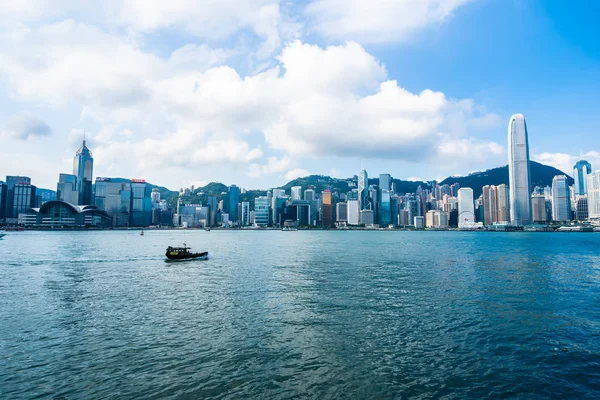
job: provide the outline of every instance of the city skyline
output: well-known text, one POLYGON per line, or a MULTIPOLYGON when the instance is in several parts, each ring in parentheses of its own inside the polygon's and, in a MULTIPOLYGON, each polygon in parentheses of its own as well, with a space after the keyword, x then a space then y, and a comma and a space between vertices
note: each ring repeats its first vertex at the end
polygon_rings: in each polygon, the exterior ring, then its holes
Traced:
POLYGON ((332 0, 308 0, 290 4, 276 0, 243 1, 221 8, 214 2, 171 2, 147 7, 119 2, 93 10, 74 1, 66 0, 58 7, 26 1, 1 8, 3 62, 0 71, 0 171, 7 175, 22 174, 33 177, 40 187, 54 187, 56 171, 69 171, 73 147, 80 144, 84 130, 97 163, 96 175, 138 177, 165 187, 186 187, 216 181, 253 188, 278 186, 298 176, 310 173, 342 177, 353 176, 360 167, 428 181, 504 165, 506 146, 504 138, 505 121, 516 111, 528 115, 531 159, 556 167, 570 175, 572 165, 581 158, 600 166, 600 147, 597 87, 600 81, 596 25, 588 22, 596 5, 562 7, 552 2, 506 2, 498 0, 455 1, 425 0, 417 3, 401 0, 387 4, 353 0, 354 7, 338 8, 332 0), (517 65, 504 62, 515 54, 522 54, 517 65))

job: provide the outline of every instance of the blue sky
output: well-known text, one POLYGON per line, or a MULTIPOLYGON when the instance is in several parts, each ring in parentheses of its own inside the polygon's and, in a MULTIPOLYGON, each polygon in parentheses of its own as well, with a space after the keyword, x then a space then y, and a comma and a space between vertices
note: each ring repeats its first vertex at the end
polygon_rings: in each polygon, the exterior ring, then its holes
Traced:
POLYGON ((310 173, 349 177, 364 167, 373 175, 386 172, 398 178, 435 179, 506 164, 507 123, 511 114, 524 113, 528 122, 532 158, 568 172, 582 151, 595 169, 600 167, 600 28, 593 17, 599 14, 600 6, 588 1, 448 0, 312 0, 301 2, 270 0, 174 0, 169 3, 133 0, 109 0, 92 8, 71 0, 60 0, 51 6, 40 0, 27 0, 17 3, 0 0, 0 148, 0 175, 25 174, 39 186, 53 188, 60 172, 69 172, 84 129, 96 161, 95 175, 140 178, 175 189, 216 180, 249 188, 267 188, 283 184, 293 177, 310 173))

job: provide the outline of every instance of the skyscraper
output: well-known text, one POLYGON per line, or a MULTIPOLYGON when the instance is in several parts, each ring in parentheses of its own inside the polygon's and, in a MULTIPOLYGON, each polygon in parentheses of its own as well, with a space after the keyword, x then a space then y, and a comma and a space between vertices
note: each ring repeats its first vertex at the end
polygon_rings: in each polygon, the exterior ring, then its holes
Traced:
POLYGON ((484 219, 483 223, 487 226, 491 225, 498 221, 496 216, 497 212, 496 195, 496 187, 494 186, 487 185, 483 187, 483 194, 482 192, 483 199, 484 215, 484 219))
POLYGON ((592 168, 590 163, 585 160, 580 160, 574 165, 573 176, 575 182, 574 187, 575 185, 575 195, 583 195, 587 194, 586 177, 587 175, 591 174, 591 170, 592 168))
POLYGON ((532 196, 532 221, 536 223, 541 223, 546 222, 546 211, 545 198, 543 194, 534 193, 532 196))
POLYGON ((390 174, 380 174, 379 179, 379 186, 380 190, 388 190, 388 192, 391 188, 391 178, 390 174))
POLYGON ((93 164, 93 160, 91 152, 86 146, 86 142, 84 138, 82 146, 78 149, 74 158, 73 167, 73 173, 77 178, 78 205, 89 205, 93 204, 92 197, 92 186, 93 164))
POLYGON ((326 189, 322 193, 322 221, 324 227, 330 227, 332 224, 332 215, 333 211, 332 196, 331 191, 326 189))
POLYGON ((224 205, 224 212, 229 214, 229 220, 234 224, 238 222, 238 206, 240 193, 240 189, 235 185, 231 185, 228 189, 225 200, 224 205))
POLYGON ((366 170, 362 169, 358 176, 358 188, 359 202, 360 210, 372 210, 369 192, 368 174, 366 170))
POLYGON ((474 206, 473 191, 471 188, 459 188, 458 191, 458 228, 470 228, 474 226, 475 222, 474 206))
POLYGON ((600 171, 597 171, 586 176, 586 186, 588 194, 588 209, 589 219, 596 221, 600 220, 600 171))
POLYGON ((568 183, 568 178, 564 175, 558 175, 553 178, 552 189, 552 213, 554 221, 566 221, 571 220, 571 208, 570 191, 568 183))
POLYGON ((510 221, 509 192, 508 186, 504 184, 496 186, 496 221, 502 223, 507 223, 510 221))
POLYGON ((391 202, 390 191, 386 189, 380 189, 379 199, 378 216, 378 222, 381 227, 388 227, 392 223, 391 214, 391 202))
POLYGON ((265 196, 261 196, 254 199, 255 207, 254 205, 255 213, 255 217, 254 221, 255 225, 260 226, 267 226, 269 223, 269 199, 265 196))
POLYGON ((531 189, 529 159, 528 132, 525 117, 521 114, 515 114, 510 119, 508 127, 508 159, 509 175, 510 197, 510 222, 514 225, 526 225, 531 223, 531 189))
POLYGON ((295 187, 291 187, 291 196, 292 200, 302 200, 302 187, 300 186, 293 186, 295 187))

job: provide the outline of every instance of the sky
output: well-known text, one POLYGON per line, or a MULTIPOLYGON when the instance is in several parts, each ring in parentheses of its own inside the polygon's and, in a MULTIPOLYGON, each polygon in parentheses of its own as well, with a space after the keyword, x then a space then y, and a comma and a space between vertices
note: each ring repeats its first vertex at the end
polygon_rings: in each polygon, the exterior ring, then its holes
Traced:
POLYGON ((511 114, 524 113, 528 124, 531 158, 571 173, 573 164, 582 156, 600 170, 600 26, 594 18, 600 13, 600 5, 590 1, 534 0, 172 0, 106 0, 100 3, 71 0, 0 0, 0 175, 29 175, 36 186, 55 189, 59 173, 71 173, 73 156, 85 136, 94 157, 94 176, 137 178, 174 189, 216 181, 252 189, 275 187, 297 177, 315 173, 348 178, 364 168, 373 176, 384 172, 401 179, 441 179, 507 164, 507 126, 511 114))

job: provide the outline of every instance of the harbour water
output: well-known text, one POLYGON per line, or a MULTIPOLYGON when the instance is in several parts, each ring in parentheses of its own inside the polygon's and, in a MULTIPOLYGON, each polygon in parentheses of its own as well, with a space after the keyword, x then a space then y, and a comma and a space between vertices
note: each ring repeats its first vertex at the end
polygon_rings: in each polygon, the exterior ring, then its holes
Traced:
POLYGON ((67 232, 13 232, 0 241, 0 399, 259 398, 374 399, 395 398, 600 398, 600 234, 576 233, 554 234, 524 233, 327 231, 147 231, 143 237, 136 231, 67 232), (174 263, 164 262, 165 247, 185 242, 195 250, 209 250, 209 260, 174 263))

